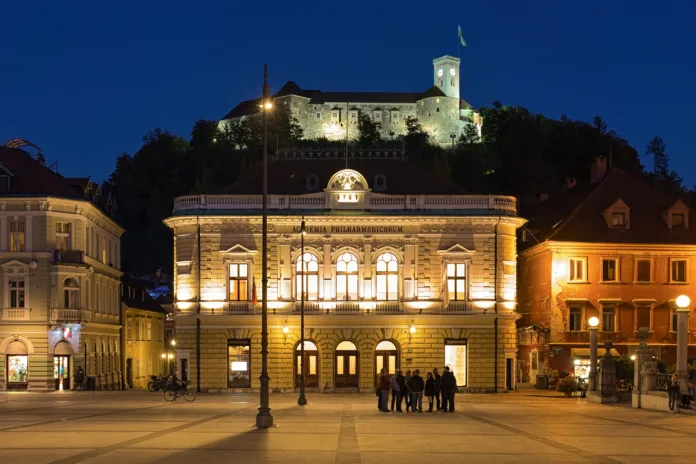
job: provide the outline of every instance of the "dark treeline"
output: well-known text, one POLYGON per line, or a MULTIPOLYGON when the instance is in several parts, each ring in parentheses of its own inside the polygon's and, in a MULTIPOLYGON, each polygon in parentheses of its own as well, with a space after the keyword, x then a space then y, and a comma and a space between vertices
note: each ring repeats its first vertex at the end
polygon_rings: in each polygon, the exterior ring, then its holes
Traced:
MULTIPOLYGON (((562 187, 564 177, 577 177, 581 182, 589 177, 591 163, 596 156, 610 156, 612 166, 625 170, 672 196, 682 195, 690 199, 692 192, 683 190, 681 178, 670 169, 665 144, 658 136, 652 139, 641 154, 597 116, 591 123, 567 119, 553 120, 519 107, 508 107, 495 102, 492 107, 481 109, 484 121, 481 137, 472 127, 449 147, 432 145, 416 118, 406 119, 407 134, 400 142, 381 140, 378 125, 360 114, 358 144, 373 146, 392 143, 404 144, 410 162, 446 178, 471 193, 496 193, 514 195, 529 205, 542 193, 553 194, 562 187), (640 154, 649 155, 650 173, 641 163, 640 154), (657 182, 651 171, 657 170, 657 182)), ((173 199, 181 195, 218 192, 258 166, 261 160, 262 138, 261 121, 258 115, 222 128, 214 121, 198 120, 187 138, 157 129, 144 136, 142 147, 133 155, 124 153, 118 157, 114 171, 103 185, 104 191, 115 197, 118 205, 117 220, 126 230, 122 240, 122 262, 124 271, 146 275, 160 269, 171 275, 173 260, 172 234, 161 221, 172 214, 173 199)), ((304 141, 301 127, 284 106, 280 105, 269 116, 268 132, 269 152, 293 146, 340 145, 344 142, 304 141)))

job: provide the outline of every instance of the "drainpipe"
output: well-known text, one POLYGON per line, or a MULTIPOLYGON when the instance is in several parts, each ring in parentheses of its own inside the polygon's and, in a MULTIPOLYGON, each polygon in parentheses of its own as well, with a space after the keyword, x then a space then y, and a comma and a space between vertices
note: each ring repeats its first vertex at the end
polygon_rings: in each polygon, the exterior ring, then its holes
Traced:
POLYGON ((494 263, 494 303, 495 307, 494 332, 495 339, 494 344, 495 348, 494 355, 494 393, 497 393, 498 389, 498 321, 498 274, 499 270, 498 257, 498 231, 499 225, 502 219, 500 217, 494 229, 494 263))
POLYGON ((201 323, 200 319, 201 299, 200 295, 201 287, 200 283, 201 281, 201 242, 199 218, 197 216, 197 308, 196 331, 196 357, 197 361, 196 366, 196 370, 197 386, 196 390, 199 394, 201 391, 200 385, 201 377, 200 359, 201 323))

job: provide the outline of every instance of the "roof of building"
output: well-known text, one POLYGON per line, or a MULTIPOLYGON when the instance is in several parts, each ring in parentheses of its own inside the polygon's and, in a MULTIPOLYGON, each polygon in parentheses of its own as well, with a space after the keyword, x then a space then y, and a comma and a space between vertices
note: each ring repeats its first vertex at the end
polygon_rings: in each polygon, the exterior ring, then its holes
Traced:
POLYGON ((84 187, 80 187, 80 179, 65 178, 20 148, 11 148, 0 146, 0 170, 11 175, 9 190, 0 194, 0 196, 37 196, 41 195, 80 199, 84 200, 84 187))
MULTIPOLYGON (((326 92, 319 90, 309 90, 300 88, 294 81, 288 81, 272 98, 277 98, 292 95, 308 98, 311 104, 338 103, 370 103, 411 104, 425 98, 446 96, 436 85, 423 92, 326 92)), ((241 102, 223 117, 222 120, 235 118, 259 112, 259 98, 241 102)), ((466 108, 470 107, 469 103, 464 102, 466 108)))
POLYGON ((122 293, 121 300, 123 304, 133 309, 144 310, 161 314, 168 314, 168 312, 162 308, 161 303, 152 298, 148 292, 147 285, 135 278, 127 277, 125 275, 122 284, 122 293))
MULTIPOLYGON (((349 160, 347 167, 362 173, 372 189, 376 175, 386 176, 386 187, 377 193, 397 195, 442 194, 465 194, 465 191, 447 181, 407 161, 375 159, 349 160)), ((268 194, 302 194, 323 191, 334 174, 346 167, 346 161, 338 159, 330 160, 312 159, 314 160, 277 160, 269 162, 268 175, 268 194), (318 178, 317 188, 308 191, 307 179, 310 174, 315 174, 318 178)), ((262 186, 261 182, 262 168, 260 167, 226 189, 221 193, 230 194, 261 194, 262 186)))
POLYGON ((643 244, 696 244, 696 218, 691 210, 688 215, 693 221, 688 228, 669 228, 665 219, 667 210, 677 203, 677 199, 668 197, 650 186, 619 169, 611 169, 602 179, 594 183, 579 184, 540 203, 535 207, 521 214, 530 219, 526 226, 534 237, 521 244, 521 249, 533 247, 537 242, 550 241, 571 242, 643 244), (620 200, 629 208, 628 227, 622 228, 609 227, 603 213, 620 200))

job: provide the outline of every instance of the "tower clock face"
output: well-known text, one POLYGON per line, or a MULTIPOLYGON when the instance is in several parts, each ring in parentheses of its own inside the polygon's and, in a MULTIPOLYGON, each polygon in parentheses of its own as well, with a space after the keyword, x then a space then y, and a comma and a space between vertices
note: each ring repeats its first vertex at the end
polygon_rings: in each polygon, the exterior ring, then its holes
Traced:
POLYGON ((454 69, 450 69, 450 72, 451 76, 455 76, 455 71, 454 69))
POLYGON ((439 69, 437 73, 438 75, 438 77, 442 77, 443 73, 443 70, 441 69, 439 69))

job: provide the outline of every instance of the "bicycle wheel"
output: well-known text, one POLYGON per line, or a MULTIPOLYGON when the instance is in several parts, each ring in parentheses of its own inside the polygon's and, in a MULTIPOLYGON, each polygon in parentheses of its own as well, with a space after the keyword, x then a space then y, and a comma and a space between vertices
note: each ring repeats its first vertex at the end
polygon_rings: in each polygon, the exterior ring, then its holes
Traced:
POLYGON ((155 386, 155 382, 153 381, 149 382, 148 383, 148 390, 151 392, 155 392, 156 390, 155 386))
POLYGON ((196 392, 192 389, 187 389, 183 395, 185 400, 190 402, 195 400, 196 398, 196 392))
POLYGON ((170 390, 166 390, 164 393, 164 397, 166 401, 171 402, 175 400, 176 400, 177 396, 178 396, 174 391, 170 390))

